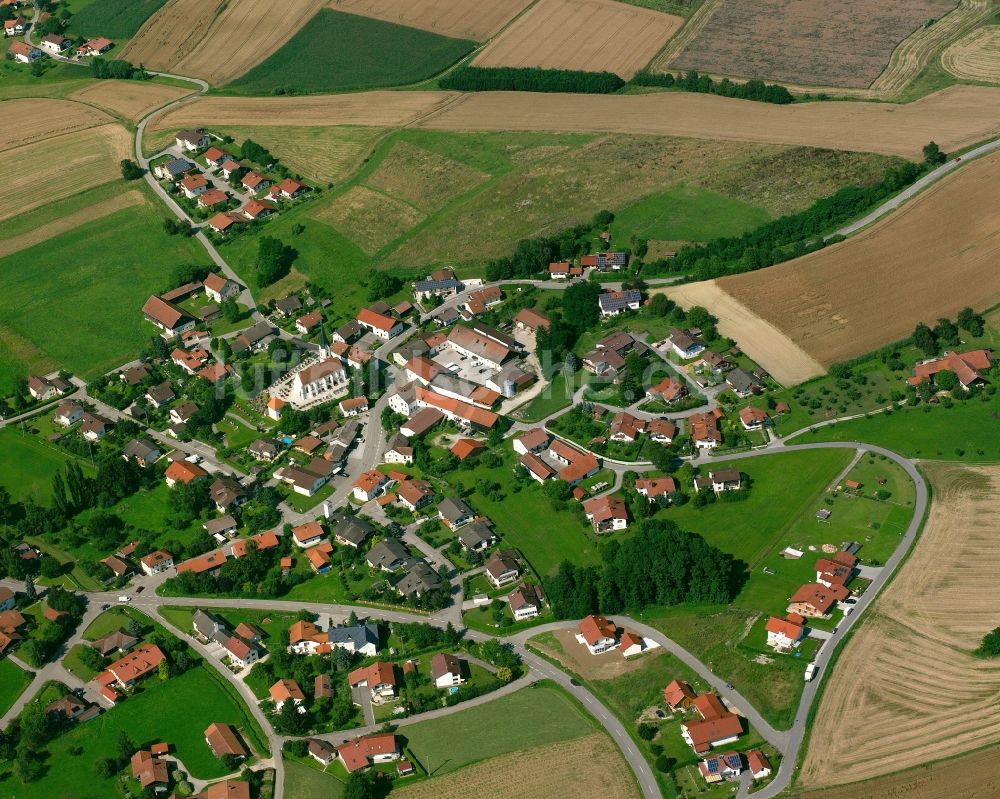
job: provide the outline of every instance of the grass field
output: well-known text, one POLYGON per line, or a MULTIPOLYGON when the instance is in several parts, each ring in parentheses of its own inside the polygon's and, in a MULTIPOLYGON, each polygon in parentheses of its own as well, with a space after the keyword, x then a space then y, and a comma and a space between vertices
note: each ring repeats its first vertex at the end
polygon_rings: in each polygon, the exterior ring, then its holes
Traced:
POLYGON ((770 216, 763 209, 714 192, 682 184, 678 184, 666 190, 642 199, 617 213, 611 228, 614 241, 630 241, 632 236, 648 240, 677 241, 707 241, 717 237, 737 236, 770 220, 770 216))
POLYGON ((422 766, 433 776, 440 776, 487 758, 558 741, 570 740, 592 733, 593 723, 562 691, 547 683, 541 683, 453 715, 414 724, 401 729, 408 746, 422 766))
POLYGON ((86 37, 106 37, 116 41, 129 38, 137 32, 146 20, 159 10, 167 0, 93 0, 72 16, 68 28, 69 32, 86 37))
POLYGON ((331 774, 326 773, 320 770, 286 758, 284 764, 285 774, 284 791, 285 795, 299 799, 340 799, 344 790, 344 783, 331 774))
POLYGON ((228 91, 243 94, 272 94, 277 88, 297 92, 331 92, 415 83, 433 76, 465 56, 475 45, 470 41, 450 38, 380 20, 345 13, 327 8, 320 11, 281 48, 245 74, 228 84, 228 91))
MULTIPOLYGON (((204 740, 204 730, 213 722, 228 722, 239 728, 252 746, 254 738, 245 732, 250 723, 248 713, 208 670, 208 666, 200 666, 162 683, 154 676, 142 683, 142 690, 100 717, 75 727, 47 744, 50 767, 39 780, 26 785, 13 775, 8 778, 8 784, 21 799, 49 799, 53 797, 78 795, 81 773, 78 769, 62 768, 56 764, 67 763, 91 764, 99 758, 116 756, 119 733, 124 729, 140 747, 158 741, 167 741, 173 744, 177 755, 196 778, 209 779, 222 776, 226 769, 212 754, 204 740), (68 753, 71 747, 83 748, 77 757, 68 753)), ((91 799, 118 799, 115 780, 97 777, 90 766, 86 771, 87 796, 91 799)))
POLYGON ((0 716, 4 715, 11 707, 31 681, 31 677, 25 672, 8 659, 2 659, 0 663, 0 716))
POLYGON ((26 371, 58 365, 89 379, 133 358, 155 332, 141 320, 140 307, 152 292, 164 290, 171 267, 179 263, 201 263, 206 257, 198 244, 190 239, 168 237, 161 229, 162 212, 150 203, 121 210, 1 259, 0 270, 5 276, 5 289, 0 299, 3 339, 9 335, 36 348, 20 365, 26 371), (121 248, 121 241, 130 241, 130 248, 121 248), (143 258, 132 257, 134 252, 143 252, 143 258))
POLYGON ((72 457, 36 436, 22 433, 18 428, 11 427, 0 430, 0 447, 5 455, 0 461, 0 484, 7 488, 15 499, 25 499, 33 497, 44 503, 51 497, 51 479, 72 457))

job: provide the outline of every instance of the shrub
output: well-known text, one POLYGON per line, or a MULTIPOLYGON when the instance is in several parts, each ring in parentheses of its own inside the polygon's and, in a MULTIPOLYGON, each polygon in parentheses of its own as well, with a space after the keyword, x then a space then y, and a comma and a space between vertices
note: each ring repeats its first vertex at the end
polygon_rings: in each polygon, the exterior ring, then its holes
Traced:
POLYGON ((515 91, 593 93, 614 93, 625 85, 625 81, 615 74, 608 72, 590 72, 575 70, 506 67, 490 68, 466 66, 454 70, 439 81, 440 88, 463 91, 515 91))

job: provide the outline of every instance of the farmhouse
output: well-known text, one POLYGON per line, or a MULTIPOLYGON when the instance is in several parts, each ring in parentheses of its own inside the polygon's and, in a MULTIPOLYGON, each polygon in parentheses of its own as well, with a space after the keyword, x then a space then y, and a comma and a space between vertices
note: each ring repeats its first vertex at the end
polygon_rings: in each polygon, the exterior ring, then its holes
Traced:
POLYGON ((4 20, 4 36, 10 38, 8 37, 21 36, 25 31, 26 19, 20 15, 11 19, 4 20))
POLYGON ((212 724, 205 730, 204 735, 207 744, 215 757, 220 758, 227 755, 238 757, 245 757, 249 753, 240 740, 234 728, 230 724, 217 722, 212 724))
POLYGON ((464 681, 462 674, 462 662, 455 655, 444 653, 436 653, 431 660, 431 680, 437 688, 446 688, 459 685, 464 681))
POLYGON ((802 616, 790 613, 784 618, 770 616, 765 626, 767 637, 767 645, 778 651, 789 651, 798 646, 800 641, 805 635, 804 620, 802 616))
POLYGON ((452 276, 435 279, 431 278, 426 280, 416 282, 414 285, 414 295, 417 301, 423 301, 435 296, 445 298, 453 296, 464 290, 464 285, 451 274, 452 276))
POLYGON ((206 296, 215 302, 220 303, 229 298, 239 294, 241 288, 238 283, 216 273, 212 272, 207 275, 203 283, 206 296))
POLYGON ((163 331, 163 337, 169 339, 174 337, 194 327, 196 321, 179 307, 156 296, 151 296, 143 306, 142 311, 148 321, 163 331))
POLYGON ((565 442, 560 439, 554 439, 549 446, 547 452, 550 459, 563 467, 557 474, 560 479, 572 486, 596 473, 600 467, 597 459, 591 452, 583 452, 565 442))
POLYGON ((144 556, 140 560, 140 564, 144 573, 151 576, 168 570, 174 566, 173 559, 171 555, 163 550, 157 550, 144 556))
POLYGON ((342 416, 347 417, 354 416, 362 413, 366 413, 369 409, 369 406, 367 397, 361 396, 347 399, 340 402, 338 406, 342 416))
POLYGON ((161 661, 165 660, 165 654, 154 644, 142 644, 133 651, 110 664, 104 674, 110 675, 111 679, 107 684, 114 683, 123 689, 130 688, 143 678, 158 668, 161 661))
POLYGON ((519 464, 524 467, 532 478, 538 482, 543 483, 547 480, 555 476, 556 472, 540 457, 532 452, 528 452, 519 457, 519 464))
POLYGON ((247 352, 256 352, 264 350, 275 335, 275 329, 268 321, 260 321, 237 336, 231 343, 233 353, 238 355, 247 352))
POLYGON ((587 518, 592 524, 596 533, 602 533, 627 529, 629 517, 625 502, 619 498, 608 495, 591 498, 583 503, 583 509, 587 518))
POLYGON ((936 376, 943 371, 949 371, 955 374, 959 384, 966 392, 984 383, 983 373, 989 370, 996 358, 991 350, 980 349, 961 353, 947 352, 939 358, 926 360, 917 363, 913 371, 913 376, 906 382, 915 386, 926 381, 936 383, 936 376))
POLYGON ((696 754, 707 753, 711 748, 735 742, 743 732, 742 720, 726 708, 716 694, 700 694, 693 700, 692 705, 698 712, 701 717, 700 721, 685 722, 681 723, 681 734, 686 743, 691 746, 696 754))
POLYGON ((642 302, 641 292, 636 289, 627 289, 620 291, 611 291, 603 293, 597 298, 602 319, 616 316, 627 310, 638 310, 642 302))
POLYGON ((564 261, 550 263, 548 267, 548 273, 550 278, 556 280, 568 279, 582 276, 584 270, 583 266, 572 265, 571 263, 564 261))
POLYGON ((791 597, 787 612, 794 613, 807 618, 827 618, 837 602, 846 599, 850 593, 849 589, 842 585, 827 586, 816 583, 802 585, 791 597))
POLYGON ((400 754, 399 744, 394 734, 376 734, 361 737, 343 744, 337 747, 337 757, 349 774, 369 767, 374 764, 399 760, 400 754))
POLYGON ((483 313, 487 310, 503 301, 503 293, 499 286, 489 286, 487 287, 470 293, 466 301, 462 306, 468 317, 475 316, 483 313))
POLYGON ((524 583, 517 588, 508 595, 508 602, 515 621, 520 621, 538 616, 542 608, 543 596, 540 587, 532 584, 524 583))
POLYGON ((522 309, 514 318, 514 324, 516 329, 529 333, 535 333, 540 329, 548 329, 551 325, 550 319, 537 312, 532 309, 522 309))
POLYGON ((176 566, 178 574, 187 572, 200 573, 212 572, 221 567, 226 560, 226 555, 222 552, 217 550, 188 560, 176 566))
POLYGON ((837 585, 846 586, 852 578, 858 560, 856 556, 846 551, 839 551, 831 559, 821 558, 816 561, 816 582, 829 588, 837 585))
POLYGON ((600 654, 614 648, 618 645, 617 629, 614 624, 602 616, 589 615, 579 622, 579 632, 576 637, 579 642, 586 645, 591 654, 595 655, 600 654))
POLYGON ((358 314, 356 320, 360 326, 382 339, 388 340, 404 331, 405 325, 401 322, 383 314, 375 312, 368 308, 364 308, 358 314))

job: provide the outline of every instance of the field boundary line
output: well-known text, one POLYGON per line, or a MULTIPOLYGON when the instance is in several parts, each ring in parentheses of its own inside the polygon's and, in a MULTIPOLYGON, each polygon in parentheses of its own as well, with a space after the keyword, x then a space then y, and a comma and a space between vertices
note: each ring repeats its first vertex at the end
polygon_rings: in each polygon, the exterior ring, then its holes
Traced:
POLYGON ((655 55, 646 68, 653 72, 667 72, 670 65, 691 42, 704 28, 715 13, 722 5, 724 0, 705 0, 695 13, 686 19, 680 28, 666 43, 659 53, 655 55))

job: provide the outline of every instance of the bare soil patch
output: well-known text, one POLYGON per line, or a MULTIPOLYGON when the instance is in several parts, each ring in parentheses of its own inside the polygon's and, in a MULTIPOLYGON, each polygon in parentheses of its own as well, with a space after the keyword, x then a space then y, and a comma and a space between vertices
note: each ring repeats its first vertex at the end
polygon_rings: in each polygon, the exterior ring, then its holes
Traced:
POLYGON ((129 156, 132 141, 129 133, 120 125, 108 124, 99 127, 58 136, 6 151, 0 163, 0 219, 4 219, 76 193, 83 188, 90 188, 120 177, 120 161, 129 156), (31 169, 23 168, 30 163, 31 169))
POLYGON ((869 0, 833 0, 823 3, 794 0, 723 0, 697 35, 671 65, 678 69, 696 69, 713 73, 801 84, 853 87, 868 87, 886 67, 895 48, 929 19, 939 19, 956 7, 956 0, 911 0, 905 3, 882 3, 869 0))
POLYGON ((760 317, 774 325, 811 356, 824 365, 847 360, 909 335, 919 321, 933 323, 940 317, 953 318, 962 307, 990 308, 1000 300, 1000 270, 995 269, 1000 253, 1000 216, 996 212, 996 186, 1000 184, 1000 154, 992 154, 964 167, 939 182, 871 228, 839 244, 777 266, 717 280, 719 287, 760 317))
POLYGON ((410 203, 427 212, 439 210, 451 200, 471 190, 488 179, 489 175, 441 155, 399 140, 367 180, 367 184, 410 203))
POLYGON ((424 219, 424 214, 410 205, 364 186, 355 186, 328 205, 312 214, 314 218, 331 225, 343 235, 353 241, 368 254, 373 254, 424 219))
POLYGON ((534 67, 614 72, 627 79, 646 66, 684 21, 680 17, 608 0, 540 0, 475 57, 474 65, 486 67, 534 67))
POLYGON ((979 29, 947 48, 942 55, 941 62, 946 70, 957 77, 968 80, 983 81, 996 83, 1000 82, 1000 25, 991 25, 979 29))
POLYGON ((527 6, 530 0, 414 0, 404 3, 393 0, 329 0, 328 7, 341 11, 375 18, 437 33, 445 36, 482 42, 496 34, 506 23, 527 6))
POLYGON ((176 65, 179 74, 199 76, 215 85, 221 85, 243 74, 276 51, 292 37, 324 4, 323 0, 284 0, 279 9, 269 0, 228 0, 196 48, 176 65))
POLYGON ((539 649, 555 659, 586 680, 607 680, 616 678, 624 674, 641 669, 646 663, 646 658, 625 659, 619 650, 615 649, 598 655, 592 655, 585 646, 577 641, 573 630, 556 630, 552 634, 558 643, 558 649, 539 643, 538 639, 533 639, 532 643, 539 649))
POLYGON ((137 121, 155 109, 192 93, 191 89, 143 81, 103 80, 92 84, 68 96, 72 99, 99 106, 129 120, 137 121))
POLYGON ((26 233, 6 239, 0 240, 0 257, 6 256, 49 239, 83 224, 99 219, 123 208, 143 204, 146 200, 139 190, 130 190, 95 204, 86 209, 59 218, 51 222, 37 227, 26 233))
POLYGON ((176 72, 175 67, 194 50, 205 36, 214 19, 225 5, 225 0, 170 0, 161 9, 150 17, 121 51, 121 57, 134 63, 141 63, 151 70, 176 72))
MULTIPOLYGON (((576 131, 638 133, 791 144, 898 155, 919 160, 923 145, 932 139, 949 152, 980 141, 1000 132, 1000 121, 995 110, 1000 101, 1000 89, 958 85, 905 105, 860 102, 842 103, 816 103, 782 106, 697 94, 674 92, 639 95, 590 95, 490 92, 467 95, 418 124, 423 127, 448 130, 493 130, 576 131)), ((192 103, 184 113, 197 111, 192 103)))
MULTIPOLYGON (((927 524, 910 557, 842 653, 822 698, 800 779, 807 788, 860 781, 953 756, 996 742, 1000 734, 1000 670, 996 663, 975 658, 971 653, 985 632, 996 626, 995 576, 1000 563, 1000 466, 974 467, 924 463, 935 493, 927 524)), ((818 797, 908 796, 919 797, 981 795, 970 786, 966 791, 931 771, 894 776, 881 785, 857 786, 818 797)), ((979 790, 987 785, 981 772, 972 769, 979 790)), ((997 776, 996 751, 992 750, 991 773, 997 776)), ((953 767, 956 761, 939 767, 943 774, 953 767)))
POLYGON ((105 124, 112 121, 111 117, 92 107, 67 100, 34 98, 8 100, 0 104, 0 116, 10 124, 0 125, 0 151, 22 146, 37 141, 105 124))
POLYGON ((546 799, 563 794, 569 785, 579 796, 602 797, 609 799, 637 799, 640 795, 621 752, 605 734, 596 733, 575 740, 544 745, 529 751, 516 752, 487 760, 447 775, 395 789, 393 795, 403 799, 546 799))
POLYGON ((706 308, 719 319, 718 328, 723 335, 735 339, 742 350, 763 367, 782 385, 791 386, 825 373, 824 367, 777 327, 759 316, 721 288, 716 281, 703 281, 679 286, 652 290, 651 293, 664 293, 684 308, 697 305, 706 308))

